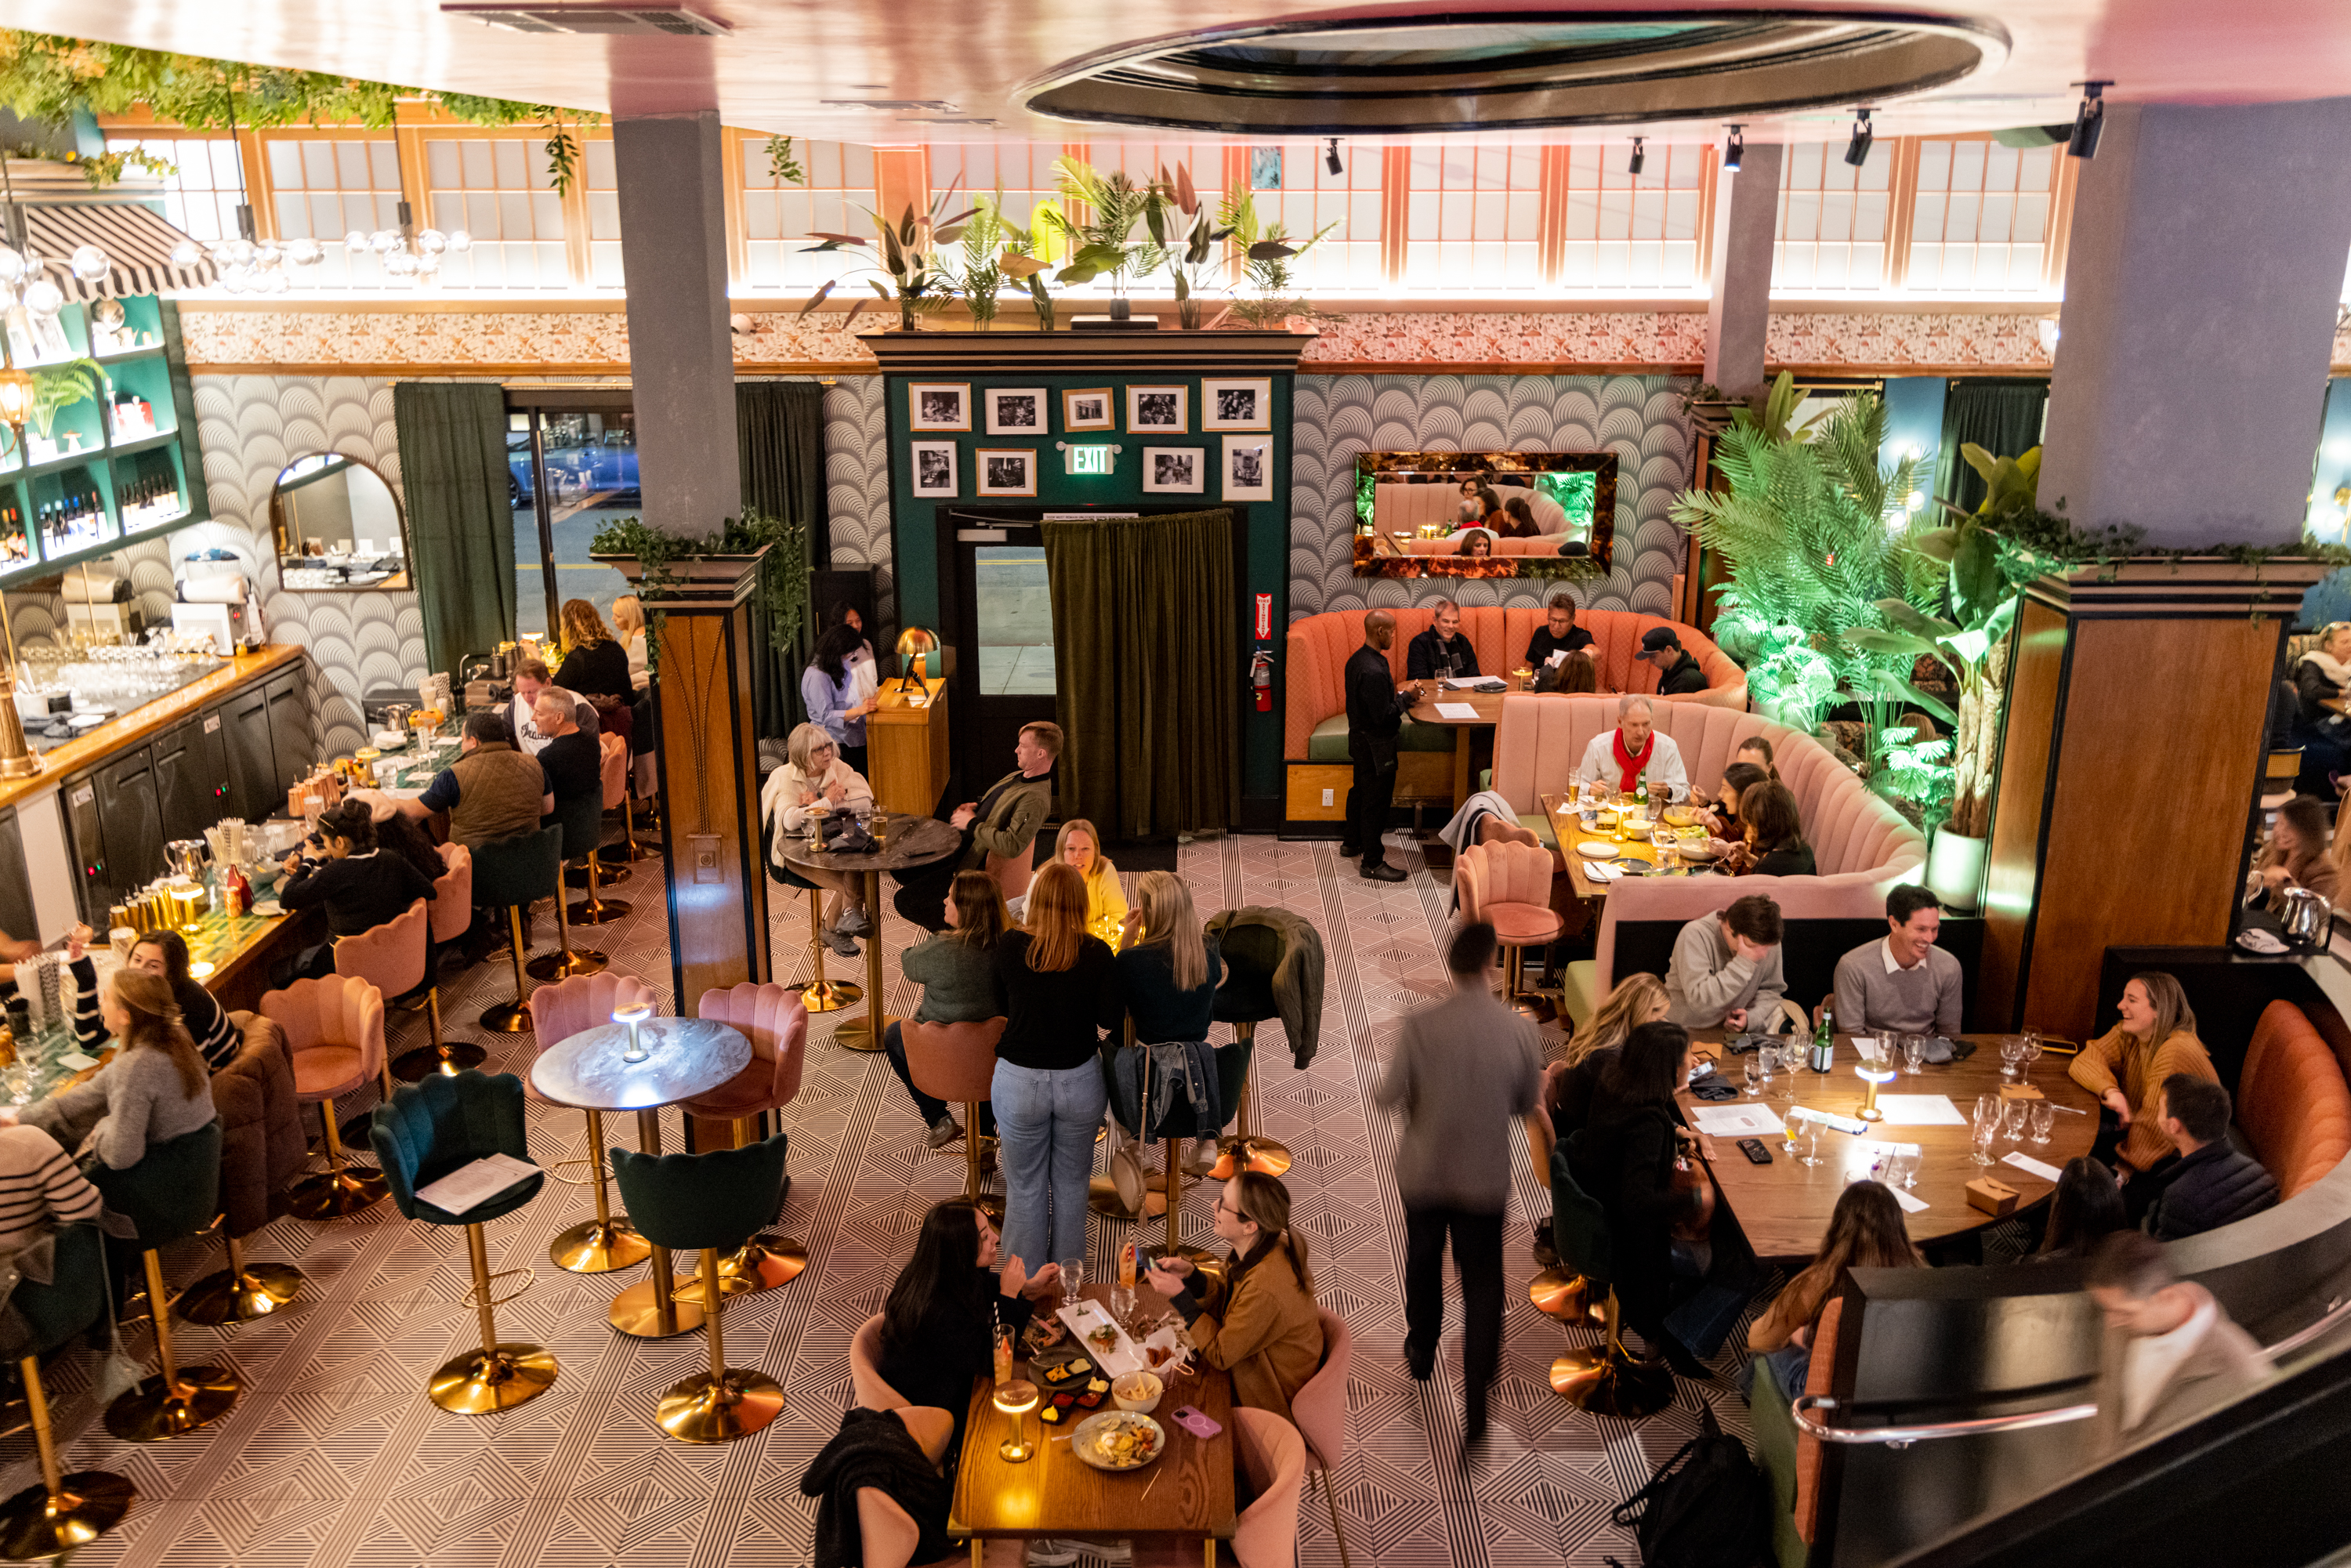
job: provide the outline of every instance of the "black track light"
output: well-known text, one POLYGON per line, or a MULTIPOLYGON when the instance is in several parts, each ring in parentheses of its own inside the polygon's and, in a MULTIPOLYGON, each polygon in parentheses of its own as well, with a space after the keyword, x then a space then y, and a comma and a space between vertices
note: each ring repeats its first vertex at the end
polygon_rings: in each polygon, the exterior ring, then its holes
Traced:
POLYGON ((1643 172, 1645 162, 1644 138, 1636 136, 1633 140, 1633 149, 1628 163, 1627 173, 1632 176, 1638 176, 1643 172))
POLYGON ((1865 163, 1874 142, 1874 131, 1871 121, 1872 110, 1866 107, 1856 110, 1856 119, 1844 160, 1849 165, 1858 168, 1865 163))
POLYGON ((1729 133, 1722 161, 1722 168, 1725 172, 1735 173, 1740 170, 1743 155, 1743 140, 1740 124, 1732 123, 1728 126, 1729 133))
POLYGON ((2068 155, 2075 158, 2088 159, 2095 156, 2103 128, 2104 107, 2102 94, 2104 87, 2115 84, 2110 80, 2091 80, 2076 84, 2085 89, 2085 96, 2078 109, 2068 146, 2068 155))
POLYGON ((1325 162, 1329 173, 1335 177, 1343 175, 1345 170, 1338 148, 1338 139, 1332 138, 1328 141, 1325 162))

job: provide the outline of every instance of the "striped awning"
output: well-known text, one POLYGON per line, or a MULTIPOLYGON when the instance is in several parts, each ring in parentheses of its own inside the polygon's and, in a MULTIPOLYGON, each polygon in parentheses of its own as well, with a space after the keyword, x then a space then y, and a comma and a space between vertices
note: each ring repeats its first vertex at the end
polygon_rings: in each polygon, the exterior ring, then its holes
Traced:
POLYGON ((46 265, 47 275, 71 298, 86 300, 198 289, 212 285, 215 275, 208 258, 184 268, 172 264, 172 251, 190 237, 148 206, 127 203, 24 206, 23 211, 27 237, 46 265), (88 283, 71 273, 68 259, 79 246, 98 246, 110 263, 107 274, 88 283))

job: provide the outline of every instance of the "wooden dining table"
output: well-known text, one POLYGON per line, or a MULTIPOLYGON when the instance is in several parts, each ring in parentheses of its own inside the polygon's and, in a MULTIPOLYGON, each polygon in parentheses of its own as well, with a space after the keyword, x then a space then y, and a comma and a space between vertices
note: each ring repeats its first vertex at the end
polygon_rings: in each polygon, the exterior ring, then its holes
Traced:
MULTIPOLYGON (((2090 1151, 2099 1129, 2098 1102, 2069 1078, 2066 1057, 2046 1053, 2023 1070, 2024 1081, 2058 1106, 2048 1144, 2001 1137, 1991 1145, 1991 1166, 1976 1165, 1971 1149, 1971 1116, 1977 1099, 2002 1084, 2000 1035, 1972 1035, 1973 1054, 1942 1066, 1928 1065, 1879 1085, 1880 1104, 1897 1095, 1946 1096, 1963 1120, 1956 1124, 1906 1124, 1890 1116, 1856 1134, 1822 1127, 1820 1165, 1808 1166, 1786 1151, 1780 1134, 1758 1135, 1772 1157, 1770 1164, 1752 1164, 1734 1136, 1700 1134, 1698 1150, 1755 1253, 1765 1260, 1809 1259, 1818 1249, 1839 1196, 1852 1180, 1866 1177, 1878 1156, 1871 1144, 1914 1144, 1922 1151, 1916 1182, 1906 1193, 1927 1207, 1905 1214, 1910 1238, 1923 1247, 1992 1225, 1998 1217, 1970 1205, 1964 1188, 1980 1176, 1991 1176, 2019 1193, 2016 1213, 2038 1205, 2054 1191, 2054 1181, 2008 1162, 2016 1154, 2055 1170, 2090 1151)), ((1750 1056, 1720 1053, 1721 1030, 1693 1031, 1718 1052, 1721 1079, 1742 1089, 1739 1101, 1701 1101, 1686 1088, 1677 1096, 1686 1123, 1702 1107, 1765 1106, 1783 1120, 1795 1105, 1854 1116, 1864 1103, 1868 1084, 1855 1074, 1859 1057, 1849 1036, 1838 1035, 1831 1071, 1777 1074, 1761 1098, 1745 1093, 1741 1071, 1750 1056)))
MULTIPOLYGON (((1013 1418, 994 1409, 994 1379, 976 1378, 967 1421, 947 1533, 970 1537, 971 1563, 979 1568, 987 1540, 1040 1538, 1133 1542, 1138 1546, 1186 1547, 1198 1542, 1205 1568, 1215 1568, 1217 1544, 1232 1537, 1238 1518, 1230 1376, 1194 1353, 1192 1371, 1171 1378, 1153 1416, 1166 1433, 1167 1446, 1159 1458, 1137 1470, 1114 1473, 1096 1469, 1071 1453, 1075 1420, 1045 1426, 1033 1409, 1021 1417, 1034 1444, 1034 1458, 1008 1462, 998 1452, 1013 1418), (1172 1413, 1186 1405, 1196 1408, 1219 1427, 1216 1435, 1203 1440, 1175 1421, 1172 1413)), ((1107 1303, 1109 1288, 1090 1282, 1081 1294, 1107 1303)), ((1138 1289, 1146 1311, 1164 1305, 1146 1285, 1138 1289)), ((1016 1366, 1016 1377, 1027 1377, 1026 1366, 1016 1366)), ((1100 1409, 1116 1408, 1106 1397, 1100 1409)))
POLYGON ((1542 793, 1538 798, 1557 841, 1556 854, 1580 899, 1604 899, 1610 883, 1590 876, 1593 861, 1575 847, 1585 842, 1606 845, 1614 860, 1635 856, 1651 869, 1644 874, 1716 874, 1710 862, 1687 860, 1677 847, 1676 857, 1683 862, 1679 871, 1656 872, 1662 856, 1655 844, 1647 841, 1617 841, 1613 831, 1585 831, 1579 812, 1562 810, 1571 798, 1566 792, 1542 793))

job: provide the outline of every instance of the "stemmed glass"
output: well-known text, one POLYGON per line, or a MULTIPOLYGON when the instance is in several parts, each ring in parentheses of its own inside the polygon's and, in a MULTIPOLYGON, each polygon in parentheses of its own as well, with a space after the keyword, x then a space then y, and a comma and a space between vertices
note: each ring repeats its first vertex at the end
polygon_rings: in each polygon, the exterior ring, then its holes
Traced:
POLYGON ((2022 1059, 2024 1074, 2028 1076, 2032 1065, 2041 1058, 2044 1048, 2043 1039, 2037 1030, 2028 1030, 2022 1034, 2022 1059))
POLYGON ((2021 1064, 2024 1059, 2024 1040, 2019 1036, 2003 1036, 2001 1045, 2001 1055, 2002 1063, 2001 1077, 2003 1081, 2017 1081, 2022 1076, 2021 1064))
POLYGON ((1073 1257, 1059 1261, 1060 1286, 1064 1302, 1073 1302, 1080 1300, 1086 1275, 1086 1266, 1083 1258, 1073 1257))
POLYGON ((1768 1053, 1768 1049, 1760 1048, 1746 1059, 1741 1069, 1747 1094, 1751 1097, 1760 1096, 1763 1086, 1768 1081, 1761 1065, 1768 1053))
POLYGON ((1989 1166, 1994 1163, 1990 1151, 2000 1131, 2003 1114, 2001 1098, 1993 1093, 1980 1096, 1974 1108, 1971 1147, 1971 1156, 1976 1165, 1989 1166))
POLYGON ((1927 1044, 1927 1037, 1917 1034, 1907 1034, 1901 1037, 1901 1050, 1906 1071, 1914 1076, 1920 1074, 1925 1064, 1924 1054, 1927 1044))

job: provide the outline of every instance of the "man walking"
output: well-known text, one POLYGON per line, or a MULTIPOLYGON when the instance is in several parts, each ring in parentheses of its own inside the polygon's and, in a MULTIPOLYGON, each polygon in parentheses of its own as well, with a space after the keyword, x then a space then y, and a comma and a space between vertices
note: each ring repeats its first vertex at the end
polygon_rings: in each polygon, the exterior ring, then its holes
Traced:
POLYGON ((1496 998, 1498 943, 1493 926, 1480 921, 1461 926, 1451 938, 1446 959, 1454 994, 1406 1017, 1374 1095, 1375 1103, 1399 1113, 1404 1122, 1395 1171, 1408 1233, 1405 1281, 1407 1370, 1417 1381, 1431 1377, 1443 1324, 1443 1258, 1448 1239, 1462 1284, 1464 1327, 1464 1452, 1483 1439, 1489 1389, 1497 1367, 1503 1314, 1501 1237, 1510 1183, 1510 1125, 1533 1113, 1540 1103, 1542 1066, 1535 1027, 1496 998))
POLYGON ((1395 617, 1385 610, 1374 610, 1364 618, 1365 643, 1351 656, 1344 669, 1349 754, 1353 769, 1341 849, 1342 856, 1362 855, 1361 874, 1364 879, 1393 883, 1405 881, 1405 872, 1385 862, 1384 837, 1395 792, 1401 718, 1417 698, 1417 686, 1396 687, 1386 654, 1395 637, 1395 617))

